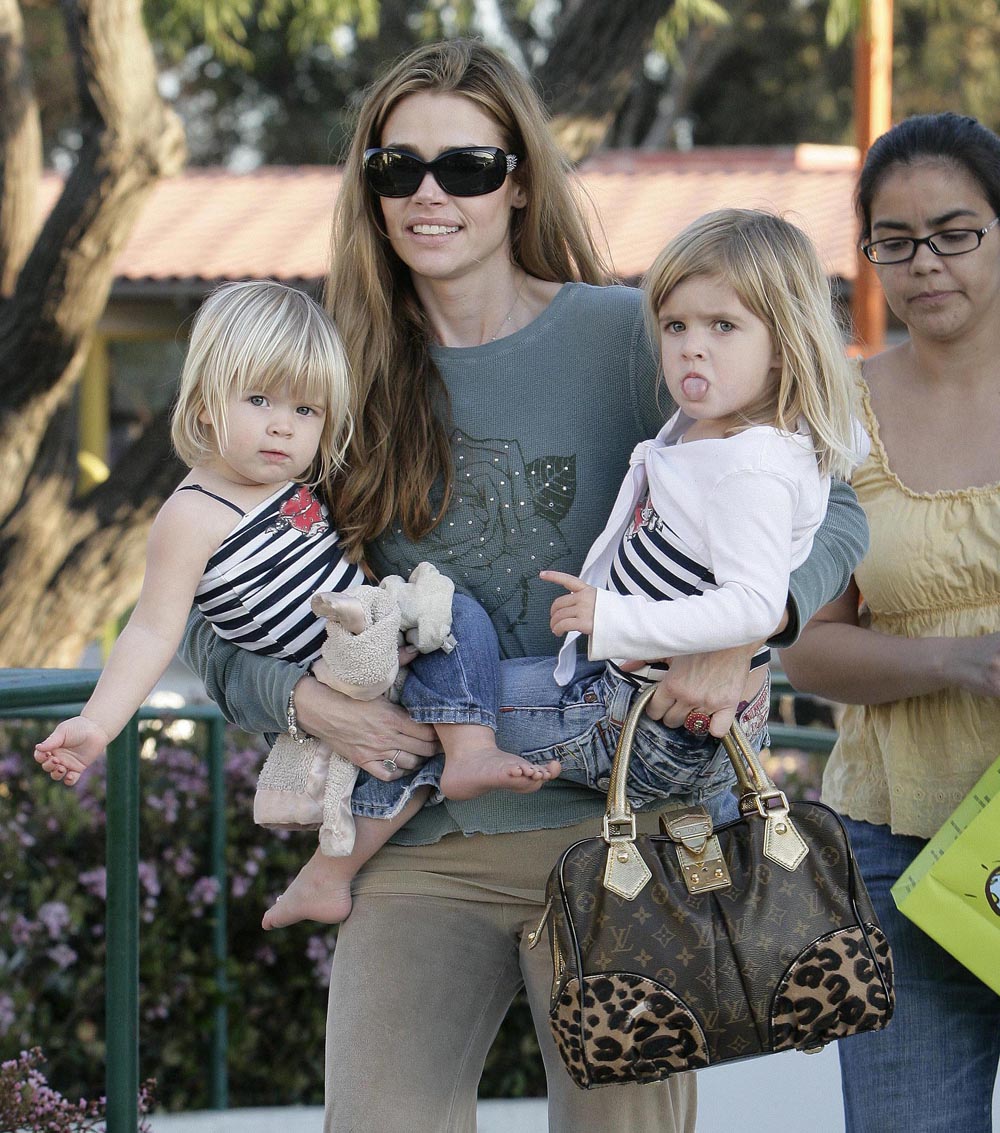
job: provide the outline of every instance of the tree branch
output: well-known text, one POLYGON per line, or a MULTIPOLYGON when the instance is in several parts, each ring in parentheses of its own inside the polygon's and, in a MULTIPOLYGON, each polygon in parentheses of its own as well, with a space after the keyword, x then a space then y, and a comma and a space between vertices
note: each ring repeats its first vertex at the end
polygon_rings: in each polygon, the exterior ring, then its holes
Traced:
POLYGON ((657 23, 671 8, 673 0, 579 0, 564 11, 547 58, 536 74, 553 117, 553 127, 561 147, 573 161, 579 161, 600 146, 619 109, 628 95, 635 71, 641 67, 657 23))
POLYGON ((0 298, 10 295, 38 231, 38 193, 42 164, 41 132, 39 115, 25 43, 23 21, 17 0, 0 0, 0 105, 3 109, 0 119, 0 298))
POLYGON ((51 413, 67 398, 78 378, 89 336, 103 312, 113 282, 115 261, 158 178, 179 171, 185 155, 182 124, 159 96, 153 52, 143 24, 140 0, 63 0, 69 43, 76 57, 83 110, 83 142, 78 161, 21 270, 12 296, 0 304, 0 459, 11 476, 0 477, 0 518, 7 516, 18 501, 51 413))

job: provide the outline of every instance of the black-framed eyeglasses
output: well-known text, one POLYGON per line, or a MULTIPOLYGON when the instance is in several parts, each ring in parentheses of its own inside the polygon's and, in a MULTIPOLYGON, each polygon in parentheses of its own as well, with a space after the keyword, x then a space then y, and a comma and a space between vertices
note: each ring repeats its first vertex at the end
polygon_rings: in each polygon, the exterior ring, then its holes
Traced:
POLYGON ((429 171, 442 189, 451 196, 470 197, 492 193, 502 186, 506 178, 517 167, 518 157, 495 147, 463 147, 446 151, 428 163, 407 151, 391 148, 371 148, 366 150, 363 159, 366 181, 372 191, 381 197, 400 198, 414 194, 429 171))
POLYGON ((871 242, 862 246, 862 251, 868 260, 876 265, 899 264, 913 259, 919 246, 926 245, 935 255, 943 257, 962 255, 976 250, 980 245, 984 236, 1000 222, 1000 217, 996 217, 988 226, 977 229, 956 228, 939 231, 922 238, 904 237, 891 237, 871 242))

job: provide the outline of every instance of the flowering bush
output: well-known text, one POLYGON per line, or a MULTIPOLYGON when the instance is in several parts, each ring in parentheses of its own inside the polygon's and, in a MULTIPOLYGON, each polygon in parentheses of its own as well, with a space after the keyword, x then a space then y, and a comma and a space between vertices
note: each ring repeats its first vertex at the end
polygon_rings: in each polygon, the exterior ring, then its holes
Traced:
MULTIPOLYGON (((47 1052, 51 1078, 67 1096, 95 1096, 104 1092, 105 763, 93 767, 74 790, 52 782, 38 770, 29 752, 45 724, 0 731, 0 1059, 38 1045, 47 1052)), ((232 730, 225 755, 228 887, 228 969, 230 1102, 233 1106, 321 1102, 326 983, 336 932, 311 923, 264 935, 259 923, 262 912, 313 850, 315 834, 276 835, 252 824, 252 797, 264 743, 232 730)), ((200 727, 192 746, 178 746, 161 736, 153 759, 144 759, 141 773, 140 866, 140 1066, 156 1077, 158 1100, 167 1110, 203 1108, 210 1103, 208 1066, 214 1008, 219 1000, 210 945, 217 883, 209 873, 209 787, 200 727)))
MULTIPOLYGON (((0 1059, 15 1059, 22 1050, 38 1046, 47 1053, 51 1078, 68 1097, 93 1097, 104 1093, 105 763, 94 765, 73 790, 51 781, 36 766, 30 753, 45 723, 0 728, 0 1059)), ((336 931, 308 922, 265 935, 259 917, 315 848, 315 833, 281 834, 262 830, 252 822, 253 789, 266 749, 263 740, 227 728, 225 759, 228 965, 227 970, 229 1099, 231 1106, 321 1104, 328 977, 336 931)), ((198 1109, 210 1105, 208 1068, 214 1008, 218 1002, 211 937, 217 882, 209 873, 210 798, 203 724, 187 742, 180 724, 157 733, 155 724, 145 729, 141 775, 140 858, 140 1068, 156 1078, 158 1104, 170 1111, 198 1109)), ((516 1003, 490 1056, 483 1083, 483 1096, 544 1094, 544 1079, 524 997, 516 1003)))
MULTIPOLYGON (((36 1067, 44 1060, 40 1048, 22 1052, 18 1058, 0 1063, 0 1131, 29 1130, 33 1133, 100 1133, 105 1129, 104 1098, 89 1102, 83 1099, 74 1104, 49 1086, 45 1077, 36 1067)), ((148 1114, 151 1105, 153 1084, 150 1080, 142 1087, 138 1101, 139 1114, 148 1114)), ((150 1124, 141 1118, 138 1125, 139 1133, 150 1133, 150 1124)))

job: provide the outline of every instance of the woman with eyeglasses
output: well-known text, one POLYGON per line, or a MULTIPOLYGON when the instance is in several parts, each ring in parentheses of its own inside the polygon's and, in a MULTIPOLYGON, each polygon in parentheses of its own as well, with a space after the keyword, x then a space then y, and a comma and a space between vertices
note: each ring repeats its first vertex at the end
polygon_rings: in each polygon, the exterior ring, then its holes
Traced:
POLYGON ((988 1131, 1000 1052, 1000 998, 897 911, 888 890, 997 755, 1000 713, 1000 138, 971 118, 946 113, 907 119, 877 140, 868 152, 857 191, 863 250, 876 269, 889 306, 908 331, 907 340, 862 363, 864 404, 873 448, 851 481, 869 518, 872 546, 847 593, 816 616, 782 660, 795 686, 849 705, 824 776, 823 799, 845 814, 858 861, 894 954, 897 1011, 888 1029, 839 1044, 848 1133, 988 1131))
MULTIPOLYGON (((548 614, 556 589, 538 578, 543 569, 577 570, 610 512, 634 445, 657 432, 673 409, 665 392, 656 406, 657 368, 638 289, 611 285, 535 91, 507 58, 475 41, 451 41, 418 49, 391 68, 365 96, 336 204, 328 301, 352 364, 356 429, 345 472, 331 486, 331 504, 344 549, 379 574, 408 572, 419 560, 431 561, 488 609, 504 652, 499 703, 536 703, 515 698, 530 655, 555 657, 548 614)), ((652 1085, 579 1091, 562 1065, 546 1021, 553 972, 547 948, 528 950, 527 934, 540 920, 546 877, 563 848, 597 829, 605 805, 602 794, 557 778, 535 794, 499 792, 424 808, 354 879, 352 912, 339 930, 330 988, 326 1129, 410 1133, 467 1133, 475 1128, 477 1087, 494 1037, 516 993, 526 987, 548 1080, 549 1129, 556 1133, 625 1129, 638 1133, 693 1131, 695 1087, 691 1075, 652 1085)), ((287 708, 304 728, 383 781, 412 770, 435 750, 433 732, 387 700, 360 703, 332 693, 300 668, 242 656, 196 624, 186 654, 228 716, 248 727, 271 732, 285 728, 287 708)), ((839 485, 808 561, 792 575, 788 636, 845 586, 865 543, 864 520, 849 489, 839 485)), ((756 647, 676 660, 659 689, 653 715, 678 728, 693 709, 732 720, 756 647)), ((324 920, 327 898, 307 865, 273 912, 272 925, 306 917, 324 920)), ((654 830, 657 815, 641 813, 639 829, 654 830)))

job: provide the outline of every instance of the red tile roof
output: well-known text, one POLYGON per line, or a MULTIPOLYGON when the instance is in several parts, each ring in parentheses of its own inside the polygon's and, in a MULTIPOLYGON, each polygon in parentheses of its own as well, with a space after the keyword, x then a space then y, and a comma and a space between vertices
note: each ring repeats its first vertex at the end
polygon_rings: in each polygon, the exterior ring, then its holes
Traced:
MULTIPOLYGON (((607 151, 582 165, 579 176, 598 213, 616 271, 626 279, 640 275, 670 236, 704 211, 728 205, 769 208, 800 224, 814 239, 830 275, 853 280, 856 270, 854 220, 850 201, 857 167, 857 151, 850 147, 803 145, 777 148, 705 148, 684 152, 607 151)), ((339 169, 330 166, 264 167, 242 175, 218 169, 194 168, 157 185, 116 265, 119 285, 203 284, 222 279, 271 276, 291 280, 316 280, 325 276, 331 210, 340 179, 339 169)), ((58 192, 58 180, 50 175, 43 187, 48 208, 58 192)))
POLYGON ((858 153, 854 147, 801 145, 787 148, 704 148, 683 152, 646 153, 631 151, 612 151, 599 154, 581 168, 582 179, 598 210, 617 272, 625 278, 641 274, 671 236, 704 212, 727 206, 754 207, 774 211, 803 228, 816 243, 829 275, 849 279, 855 278, 857 226, 852 209, 852 195, 858 168, 858 153))

